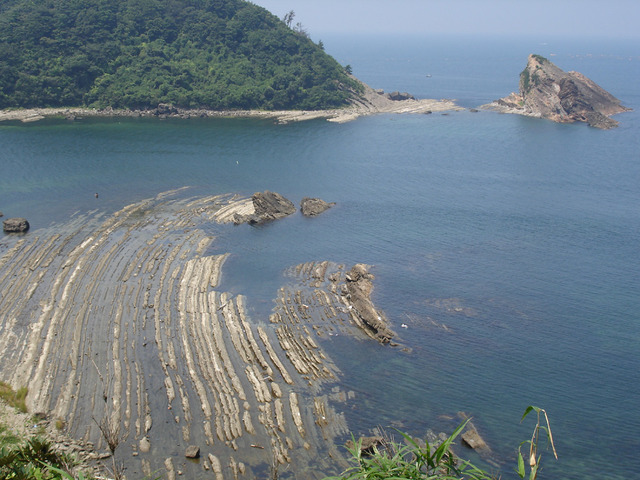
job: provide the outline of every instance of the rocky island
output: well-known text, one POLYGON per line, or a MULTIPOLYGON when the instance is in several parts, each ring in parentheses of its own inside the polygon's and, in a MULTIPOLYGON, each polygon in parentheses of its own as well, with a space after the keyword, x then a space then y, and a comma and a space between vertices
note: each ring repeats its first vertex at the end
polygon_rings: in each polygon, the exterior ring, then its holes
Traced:
POLYGON ((529 116, 549 119, 560 123, 585 122, 595 128, 608 129, 617 127, 618 123, 609 116, 631 110, 621 105, 620 101, 584 75, 576 71, 565 72, 547 59, 539 55, 531 54, 528 58, 527 66, 520 75, 519 93, 512 93, 508 96, 484 106, 504 113, 514 113, 529 116))

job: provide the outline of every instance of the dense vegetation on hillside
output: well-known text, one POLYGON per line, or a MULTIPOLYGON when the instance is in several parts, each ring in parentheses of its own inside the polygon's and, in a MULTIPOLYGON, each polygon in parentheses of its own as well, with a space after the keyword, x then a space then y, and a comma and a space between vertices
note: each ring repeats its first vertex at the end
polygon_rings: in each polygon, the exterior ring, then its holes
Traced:
POLYGON ((261 7, 242 0, 3 0, 0 4, 0 107, 89 106, 123 108, 148 108, 166 102, 183 108, 238 109, 319 109, 342 106, 359 86, 338 63, 302 32, 292 30, 282 21, 261 7))

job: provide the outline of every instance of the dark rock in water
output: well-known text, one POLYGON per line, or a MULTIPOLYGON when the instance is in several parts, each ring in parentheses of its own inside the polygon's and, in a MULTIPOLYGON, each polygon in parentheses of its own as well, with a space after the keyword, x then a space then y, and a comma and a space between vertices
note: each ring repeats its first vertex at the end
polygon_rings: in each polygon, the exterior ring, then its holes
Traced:
POLYGON ((296 209, 295 205, 290 201, 281 195, 274 192, 266 191, 264 192, 258 192, 253 195, 252 198, 255 210, 255 215, 261 219, 262 221, 278 219, 295 213, 296 209))
POLYGON ((388 322, 383 312, 376 310, 370 298, 373 287, 372 281, 375 277, 369 272, 367 266, 363 264, 357 264, 345 275, 346 283, 342 293, 346 298, 350 314, 355 323, 359 326, 367 333, 382 343, 389 343, 396 334, 387 326, 388 322))
POLYGON ((0 217, 3 217, 3 214, 0 210, 0 217))
POLYGON ((254 214, 244 215, 236 213, 233 217, 233 221, 235 225, 246 223, 253 225, 259 224, 264 222, 281 218, 292 214, 296 212, 296 208, 293 203, 281 195, 274 192, 267 191, 263 192, 258 192, 253 195, 252 199, 254 210, 254 214))
POLYGON ((415 97, 410 94, 406 92, 393 91, 395 92, 388 93, 387 96, 390 100, 396 101, 411 100, 415 100, 415 97))
POLYGON ((29 223, 26 219, 22 218, 11 218, 3 221, 3 230, 8 233, 15 233, 26 232, 30 227, 29 223))
MULTIPOLYGON (((384 439, 379 436, 368 436, 366 437, 360 437, 360 450, 363 454, 368 455, 374 454, 374 448, 378 447, 383 445, 384 439)), ((351 451, 355 445, 353 441, 348 440, 345 445, 351 451)))
POLYGON ((304 197, 301 202, 301 211, 303 215, 308 216, 315 216, 320 214, 335 205, 335 203, 328 203, 318 198, 314 198, 304 197))
POLYGON ((186 458, 191 458, 196 459, 194 458, 199 458, 200 454, 200 448, 196 445, 191 445, 186 448, 185 455, 186 458))
POLYGON ((617 126, 618 122, 608 117, 612 115, 631 110, 621 105, 620 101, 581 73, 571 71, 566 73, 544 57, 529 54, 527 65, 520 75, 519 94, 513 93, 486 106, 505 113, 516 113, 528 116, 546 118, 556 122, 567 123, 582 121, 596 128, 609 129, 617 126))

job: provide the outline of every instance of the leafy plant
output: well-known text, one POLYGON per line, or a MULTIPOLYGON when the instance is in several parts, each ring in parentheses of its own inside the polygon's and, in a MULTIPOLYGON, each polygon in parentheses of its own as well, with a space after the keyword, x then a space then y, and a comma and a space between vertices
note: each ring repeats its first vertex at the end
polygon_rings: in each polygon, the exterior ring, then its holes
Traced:
POLYGON ((554 443, 548 416, 545 410, 535 406, 528 406, 525 411, 521 419, 521 423, 533 410, 537 415, 537 420, 530 440, 521 443, 518 450, 518 464, 517 473, 523 480, 526 476, 526 468, 524 459, 521 450, 523 445, 529 444, 528 460, 529 468, 529 480, 535 480, 539 471, 542 456, 538 453, 540 438, 540 432, 543 431, 546 435, 548 442, 552 448, 553 454, 556 459, 558 458, 554 443), (542 415, 544 418, 544 425, 541 423, 542 415))
POLYGON ((29 480, 66 480, 74 478, 71 472, 76 463, 72 458, 65 454, 56 451, 51 442, 39 437, 34 437, 19 445, 4 446, 0 447, 0 478, 4 479, 29 480))
POLYGON ((337 477, 330 477, 324 480, 372 480, 376 479, 417 480, 450 480, 464 478, 472 480, 487 480, 495 478, 486 472, 467 461, 460 460, 451 452, 451 447, 454 441, 466 426, 469 420, 466 420, 444 441, 438 445, 433 445, 426 441, 423 447, 417 441, 405 433, 399 432, 407 444, 400 444, 393 441, 384 441, 382 451, 374 446, 372 455, 362 452, 362 440, 353 441, 353 447, 348 449, 353 461, 356 465, 350 468, 337 477))

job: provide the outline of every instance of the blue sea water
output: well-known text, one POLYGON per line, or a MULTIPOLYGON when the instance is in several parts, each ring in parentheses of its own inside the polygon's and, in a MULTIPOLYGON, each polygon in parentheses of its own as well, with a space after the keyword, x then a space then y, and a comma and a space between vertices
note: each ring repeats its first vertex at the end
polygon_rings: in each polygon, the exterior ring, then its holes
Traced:
POLYGON ((533 424, 518 422, 527 404, 543 406, 549 413, 560 460, 545 452, 543 478, 632 479, 640 469, 640 352, 640 41, 597 39, 526 38, 334 37, 322 38, 326 50, 373 87, 410 92, 421 98, 455 98, 461 106, 472 108, 515 91, 529 52, 541 54, 566 70, 580 70, 635 110, 616 117, 621 127, 607 131, 485 111, 424 115, 377 115, 338 125, 319 120, 285 125, 253 119, 202 120, 88 119, 72 122, 47 120, 31 124, 0 124, 0 209, 5 215, 28 217, 34 234, 40 227, 64 223, 77 212, 110 211, 170 189, 191 185, 188 195, 276 190, 297 203, 303 196, 319 196, 338 205, 314 220, 297 215, 257 228, 243 227, 213 228, 215 252, 231 252, 220 287, 247 296, 253 318, 266 319, 286 267, 313 260, 371 264, 376 277, 374 301, 384 310, 411 353, 336 336, 323 345, 343 372, 342 382, 358 399, 345 413, 350 428, 360 434, 377 425, 395 426, 419 436, 429 428, 446 430, 459 410, 471 415, 502 467, 502 478, 514 478, 516 446, 529 437, 533 424))

